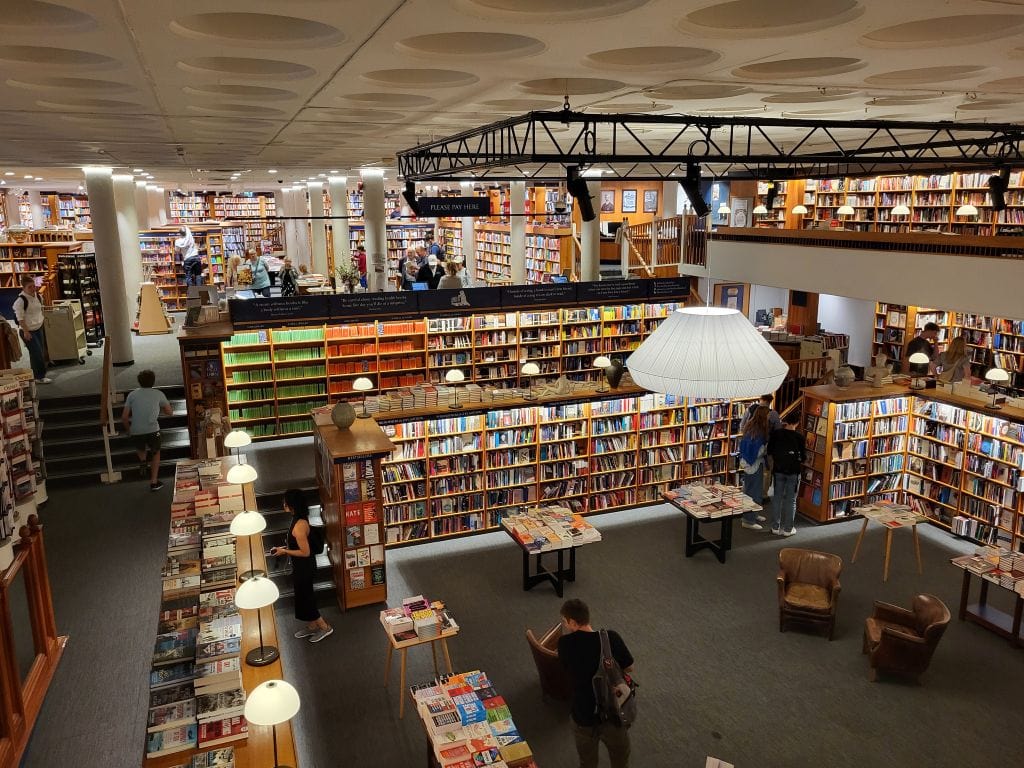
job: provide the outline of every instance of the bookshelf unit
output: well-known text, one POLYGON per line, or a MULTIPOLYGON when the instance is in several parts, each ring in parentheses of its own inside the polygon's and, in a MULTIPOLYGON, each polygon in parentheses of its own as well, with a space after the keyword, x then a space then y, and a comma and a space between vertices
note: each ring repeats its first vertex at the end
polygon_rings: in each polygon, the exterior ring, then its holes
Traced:
POLYGON ((47 255, 42 243, 34 242, 27 242, 21 243, 8 242, 0 244, 0 287, 11 288, 20 288, 20 275, 29 274, 38 278, 46 274, 48 263, 47 255))
POLYGON ((465 259, 462 238, 462 230, 461 221, 457 219, 442 219, 437 228, 437 232, 436 237, 445 250, 446 258, 450 258, 465 259))
POLYGON ((95 253, 65 253, 58 256, 58 280, 61 298, 77 300, 80 304, 82 311, 86 340, 89 346, 96 347, 102 345, 105 335, 95 253))
MULTIPOLYGON (((219 195, 212 197, 214 217, 225 222, 225 227, 229 226, 228 222, 235 219, 264 218, 273 218, 276 214, 276 202, 272 194, 257 193, 248 195, 219 195)), ((245 246, 258 247, 261 253, 265 251, 263 244, 267 243, 272 251, 281 250, 280 233, 279 225, 266 221, 240 221, 233 225, 243 229, 243 238, 237 251, 238 255, 244 255, 245 246)), ((234 249, 228 247, 227 256, 233 255, 234 249)), ((226 248, 228 235, 225 229, 226 248)))
POLYGON ((176 224, 188 224, 199 223, 211 218, 212 213, 210 203, 206 196, 200 195, 184 195, 173 193, 168 195, 168 215, 176 224))
MULTIPOLYGON (((172 311, 184 311, 187 294, 184 272, 180 255, 175 253, 174 243, 178 236, 178 227, 170 227, 143 231, 139 233, 144 275, 156 285, 165 309, 172 311)), ((191 228, 199 255, 208 271, 208 280, 213 284, 223 287, 225 272, 225 230, 218 226, 196 226, 191 228)), ((231 233, 231 243, 236 242, 237 228, 230 228, 226 230, 231 233)))
MULTIPOLYGON (((572 259, 572 246, 571 233, 569 229, 526 223, 525 228, 525 252, 527 283, 549 283, 551 275, 567 272, 572 259)), ((478 222, 476 226, 476 279, 481 281, 511 276, 511 233, 510 224, 478 222)))

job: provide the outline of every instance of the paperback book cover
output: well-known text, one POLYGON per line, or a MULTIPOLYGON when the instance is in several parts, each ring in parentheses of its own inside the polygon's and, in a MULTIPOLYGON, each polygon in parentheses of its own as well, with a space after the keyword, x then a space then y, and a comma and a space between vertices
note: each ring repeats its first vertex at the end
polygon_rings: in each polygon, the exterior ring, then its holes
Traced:
POLYGON ((149 700, 149 708, 151 709, 189 700, 194 699, 195 695, 192 682, 186 681, 160 688, 151 690, 149 700))
POLYGON ((146 750, 147 758, 182 751, 193 748, 197 745, 198 727, 195 723, 187 725, 173 727, 148 734, 146 750))
POLYGON ((212 642, 198 645, 196 649, 196 660, 199 662, 213 661, 239 655, 241 644, 240 638, 233 638, 231 639, 212 642))
POLYGON ((160 730, 164 730, 170 727, 188 725, 196 721, 196 699, 190 699, 156 707, 150 709, 147 718, 147 732, 151 733, 160 730))
POLYGON ((216 720, 243 714, 245 702, 245 692, 241 687, 233 690, 197 696, 197 716, 200 721, 216 720))
POLYGON ((195 676, 195 664, 191 660, 179 663, 153 668, 150 675, 150 688, 156 688, 171 685, 192 680, 195 676))
POLYGON ((238 715, 232 717, 199 723, 198 734, 198 742, 200 747, 206 747, 219 745, 246 738, 247 734, 247 724, 243 716, 238 715))

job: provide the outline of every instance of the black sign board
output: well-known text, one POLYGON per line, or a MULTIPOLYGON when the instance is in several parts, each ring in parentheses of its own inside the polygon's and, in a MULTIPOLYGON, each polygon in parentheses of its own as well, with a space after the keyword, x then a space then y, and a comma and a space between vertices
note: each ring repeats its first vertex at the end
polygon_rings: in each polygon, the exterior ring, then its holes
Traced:
POLYGON ((489 197, 419 197, 417 200, 419 208, 418 217, 485 217, 491 214, 489 197))
POLYGON ((329 295, 330 316, 333 320, 342 321, 360 317, 373 316, 397 316, 417 313, 419 309, 415 292, 407 291, 389 291, 329 295))
POLYGON ((577 300, 577 284, 571 283, 556 284, 552 283, 531 285, 513 285, 501 287, 501 307, 510 310, 540 306, 572 306, 577 300))
POLYGON ((639 301, 648 299, 648 292, 649 280, 639 279, 630 279, 626 280, 611 280, 595 282, 582 282, 576 284, 577 301, 588 303, 614 303, 624 301, 639 301))
POLYGON ((308 321, 326 319, 329 314, 328 297, 321 295, 301 295, 290 297, 281 297, 270 299, 263 298, 246 300, 234 299, 229 301, 230 315, 233 324, 259 324, 264 325, 288 323, 300 323, 308 321))
POLYGON ((649 296, 650 300, 658 300, 662 299, 667 300, 682 299, 688 297, 690 292, 690 284, 691 278, 681 276, 679 277, 656 278, 650 279, 649 296))
POLYGON ((417 299, 420 312, 424 314, 435 314, 444 312, 459 313, 467 313, 475 311, 488 311, 501 308, 501 289, 494 287, 482 287, 470 289, 441 289, 413 292, 417 299))

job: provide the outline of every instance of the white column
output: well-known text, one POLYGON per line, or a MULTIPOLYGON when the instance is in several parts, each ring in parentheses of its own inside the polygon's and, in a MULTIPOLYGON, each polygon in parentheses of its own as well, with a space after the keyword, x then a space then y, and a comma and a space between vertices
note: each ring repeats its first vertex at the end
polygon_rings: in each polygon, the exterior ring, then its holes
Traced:
POLYGON ((113 187, 124 279, 124 290, 130 313, 136 307, 139 286, 143 280, 143 274, 140 244, 138 235, 139 225, 135 204, 137 187, 131 174, 118 174, 113 176, 113 187))
POLYGON ((678 200, 681 190, 677 181, 673 180, 665 180, 662 184, 660 211, 660 218, 670 218, 677 215, 678 200))
POLYGON ((311 181, 306 183, 309 195, 312 267, 314 272, 327 275, 328 267, 325 222, 323 218, 325 214, 323 195, 323 183, 319 181, 311 181))
POLYGON ((525 181, 512 181, 510 185, 510 231, 511 275, 512 283, 518 285, 526 284, 527 278, 525 248, 526 250, 525 223, 525 190, 525 181))
MULTIPOLYGON (((465 267, 469 276, 471 285, 475 285, 477 281, 476 256, 476 241, 475 218, 466 217, 461 219, 462 235, 462 248, 465 267)), ((473 182, 461 182, 461 196, 471 197, 474 193, 473 182)))
POLYGON ((110 339, 109 348, 104 350, 104 354, 111 354, 114 365, 132 365, 133 359, 131 325, 132 319, 124 290, 125 278, 120 249, 121 244, 115 207, 112 172, 110 168, 89 167, 85 169, 86 184, 90 205, 97 268, 106 336, 110 339))
POLYGON ((316 272, 311 261, 308 221, 305 217, 308 215, 305 186, 286 187, 284 199, 285 205, 283 214, 286 218, 284 225, 286 254, 291 258, 295 267, 302 263, 308 265, 311 272, 316 272))
POLYGON ((43 211, 41 196, 39 190, 31 189, 28 192, 28 198, 31 210, 31 217, 32 223, 31 225, 33 229, 45 229, 46 223, 43 211))
POLYGON ((158 218, 161 226, 171 223, 171 217, 169 214, 168 195, 163 187, 156 187, 157 194, 158 210, 158 218))
MULTIPOLYGON (((596 281, 600 279, 600 217, 596 215, 592 221, 582 223, 581 241, 582 247, 580 280, 585 281, 596 281)), ((594 203, 598 202, 600 198, 600 181, 587 181, 587 189, 594 203)))
POLYGON ((146 190, 147 198, 148 220, 147 227, 152 228, 161 225, 160 217, 160 209, 159 194, 155 185, 147 185, 146 190))
POLYGON ((360 173, 363 184, 363 214, 365 230, 364 244, 367 252, 367 279, 369 291, 381 291, 395 288, 394 284, 389 285, 386 278, 387 258, 387 245, 383 172, 379 169, 362 169, 360 173))
MULTIPOLYGON (((349 222, 347 218, 333 218, 331 222, 332 239, 335 264, 344 263, 351 259, 351 250, 349 222)), ((348 217, 348 202, 347 177, 337 176, 330 176, 329 181, 329 190, 331 202, 331 217, 348 217)))
POLYGON ((8 189, 4 193, 3 197, 5 209, 5 218, 8 227, 13 226, 20 226, 20 214, 18 197, 13 190, 8 189))
POLYGON ((146 229, 150 227, 149 214, 149 198, 145 181, 134 181, 135 191, 135 208, 137 221, 140 229, 146 229))

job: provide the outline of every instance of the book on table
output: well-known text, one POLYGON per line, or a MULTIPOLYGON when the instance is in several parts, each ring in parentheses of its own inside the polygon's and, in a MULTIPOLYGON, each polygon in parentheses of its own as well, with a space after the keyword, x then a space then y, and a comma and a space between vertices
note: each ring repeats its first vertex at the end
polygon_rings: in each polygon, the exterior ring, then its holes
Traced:
POLYGON ((198 743, 200 747, 207 747, 220 745, 247 738, 248 732, 247 723, 244 716, 236 715, 229 717, 216 719, 208 721, 200 721, 198 725, 198 743))
POLYGON ((198 725, 194 723, 188 725, 178 726, 147 734, 146 751, 147 757, 154 757, 195 748, 197 744, 198 732, 198 725))
POLYGON ((192 698, 155 707, 149 710, 147 717, 147 732, 151 733, 173 727, 188 725, 196 722, 196 698, 192 698))
POLYGON ((245 690, 240 687, 232 690, 209 694, 204 694, 197 696, 197 717, 200 722, 223 719, 244 713, 245 699, 245 690))

